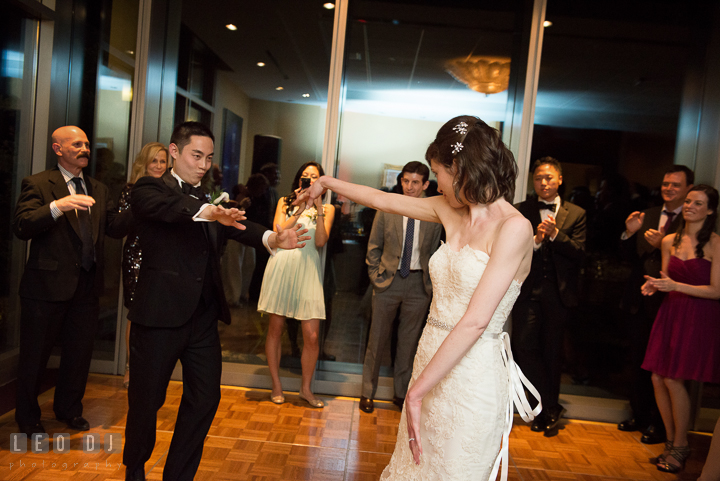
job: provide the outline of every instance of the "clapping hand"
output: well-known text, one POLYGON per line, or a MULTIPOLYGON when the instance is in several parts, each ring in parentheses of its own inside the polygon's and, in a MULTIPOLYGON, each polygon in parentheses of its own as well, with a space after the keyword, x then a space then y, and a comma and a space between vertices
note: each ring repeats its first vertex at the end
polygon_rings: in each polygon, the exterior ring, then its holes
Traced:
POLYGON ((556 227, 555 216, 549 215, 542 223, 538 225, 537 232, 535 239, 537 244, 541 243, 546 237, 551 238, 555 236, 557 231, 556 227))
POLYGON ((629 215, 625 222, 628 237, 634 234, 641 228, 646 214, 636 211, 629 215))
POLYGON ((651 295, 655 292, 659 291, 664 292, 669 292, 673 291, 677 289, 677 283, 667 276, 665 272, 661 271, 660 273, 661 277, 659 278, 653 278, 649 276, 644 276, 647 280, 645 284, 641 288, 643 295, 651 295), (650 286, 646 288, 649 284, 650 286))
POLYGON ((422 450, 420 430, 420 423, 422 403, 422 398, 415 399, 410 389, 407 394, 404 405, 408 432, 409 446, 413 456, 414 461, 418 466, 420 463, 420 457, 422 454, 422 450))
POLYGON ((645 232, 644 236, 646 240, 649 244, 655 248, 660 248, 662 240, 665 235, 661 232, 657 230, 653 229, 649 229, 645 232))

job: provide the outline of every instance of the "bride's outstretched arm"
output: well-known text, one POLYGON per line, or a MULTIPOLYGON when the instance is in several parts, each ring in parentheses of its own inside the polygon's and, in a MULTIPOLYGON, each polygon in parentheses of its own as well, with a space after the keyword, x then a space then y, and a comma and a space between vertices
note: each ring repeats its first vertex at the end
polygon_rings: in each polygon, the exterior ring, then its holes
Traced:
POLYGON ((295 205, 304 201, 309 205, 319 196, 329 189, 338 194, 346 197, 356 203, 381 211, 402 215, 424 221, 440 223, 438 211, 446 208, 450 208, 441 196, 426 198, 416 198, 404 195, 387 193, 373 188, 343 181, 327 176, 322 176, 296 200, 295 205))
POLYGON ((465 314, 448 335, 431 360, 408 391, 405 403, 409 438, 416 440, 409 444, 417 464, 422 451, 420 435, 420 414, 423 397, 452 370, 478 340, 484 332, 494 313, 516 275, 521 271, 521 282, 526 275, 532 255, 533 232, 530 223, 519 214, 505 221, 493 243, 492 253, 482 277, 471 299, 465 314))

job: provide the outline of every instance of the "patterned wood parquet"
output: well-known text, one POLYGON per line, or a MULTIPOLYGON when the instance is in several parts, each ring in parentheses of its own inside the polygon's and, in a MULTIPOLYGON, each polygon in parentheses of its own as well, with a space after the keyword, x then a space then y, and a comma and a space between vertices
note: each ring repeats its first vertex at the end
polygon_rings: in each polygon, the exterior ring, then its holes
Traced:
MULTIPOLYGON (((312 409, 295 394, 286 393, 286 403, 280 406, 270 403, 268 391, 229 387, 223 387, 220 407, 207 438, 197 480, 251 480, 255 481, 296 480, 328 481, 333 480, 373 481, 378 479, 393 451, 400 412, 392 403, 378 402, 374 414, 360 413, 357 399, 323 397, 328 405, 322 410, 312 409)), ((510 440, 510 480, 554 480, 589 481, 646 480, 671 481, 677 477, 656 470, 647 460, 661 452, 662 445, 647 446, 639 442, 639 433, 619 432, 615 425, 575 421, 565 422, 556 436, 548 437, 532 432, 517 416, 510 440)), ((71 433, 71 449, 68 453, 22 454, 10 452, 10 435, 16 428, 11 412, 0 418, 0 480, 123 480, 125 475, 121 453, 83 453, 80 433, 71 433)), ((91 433, 124 433, 127 393, 122 387, 122 377, 91 375, 84 402, 86 418, 91 422, 91 433)), ((159 412, 157 444, 146 469, 148 479, 160 481, 182 391, 182 383, 172 382, 168 389, 166 402, 159 412)), ((709 444, 709 436, 693 435, 690 440, 695 450, 681 479, 695 479, 700 472, 709 444)), ((52 390, 42 395, 43 424, 50 434, 67 432, 66 426, 52 418, 52 390)))

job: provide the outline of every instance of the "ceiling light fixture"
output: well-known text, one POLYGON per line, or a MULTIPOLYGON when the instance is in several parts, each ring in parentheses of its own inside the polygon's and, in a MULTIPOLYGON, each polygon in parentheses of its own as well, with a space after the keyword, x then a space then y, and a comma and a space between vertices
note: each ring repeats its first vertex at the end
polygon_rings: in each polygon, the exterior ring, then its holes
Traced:
POLYGON ((328 2, 323 5, 323 7, 326 9, 331 10, 335 8, 335 4, 331 3, 332 2, 328 2))
POLYGON ((509 84, 510 64, 510 58, 506 57, 478 56, 468 56, 449 60, 445 64, 445 70, 457 80, 465 84, 472 90, 489 95, 501 92, 507 89, 509 84))
POLYGON ((554 24, 550 21, 546 20, 543 22, 543 26, 546 27, 550 27, 554 24))
POLYGON ((257 65, 259 67, 264 67, 265 65, 265 63, 263 62, 257 62, 256 66, 257 65))
POLYGON ((276 90, 281 91, 279 90, 283 90, 283 87, 282 86, 278 86, 277 88, 276 86, 276 90))
POLYGON ((301 95, 305 98, 311 97, 310 96, 310 94, 309 93, 305 93, 301 95))
POLYGON ((236 26, 233 24, 227 24, 226 27, 228 30, 235 31, 237 30, 237 26, 236 26))

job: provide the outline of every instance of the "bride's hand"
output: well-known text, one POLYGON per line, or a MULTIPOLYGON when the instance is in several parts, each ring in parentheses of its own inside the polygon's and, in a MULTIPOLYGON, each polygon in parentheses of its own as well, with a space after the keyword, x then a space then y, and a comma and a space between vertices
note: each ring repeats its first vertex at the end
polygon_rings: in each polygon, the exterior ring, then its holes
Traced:
POLYGON ((420 457, 422 454, 422 448, 420 434, 420 422, 422 402, 422 398, 418 399, 414 397, 411 389, 407 393, 405 401, 405 409, 408 432, 409 445, 415 462, 418 466, 420 463, 420 457))

